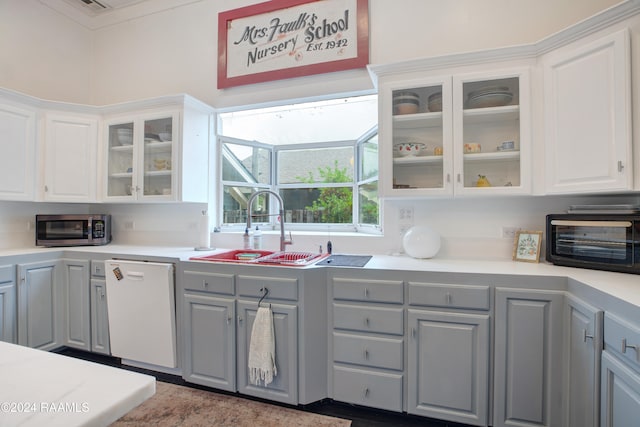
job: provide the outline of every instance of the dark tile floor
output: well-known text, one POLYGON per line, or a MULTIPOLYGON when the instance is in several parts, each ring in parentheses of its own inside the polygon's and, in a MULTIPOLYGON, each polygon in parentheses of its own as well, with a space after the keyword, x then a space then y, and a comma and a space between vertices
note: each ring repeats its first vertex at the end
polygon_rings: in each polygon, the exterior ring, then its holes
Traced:
MULTIPOLYGON (((326 399, 312 404, 297 406, 296 409, 352 420, 352 427, 381 427, 385 426, 402 427, 469 427, 465 425, 387 411, 377 410, 326 399)), ((121 364, 118 358, 66 348, 58 351, 59 354, 91 361, 147 374, 155 376, 157 380, 190 387, 213 391, 225 394, 234 394, 185 382, 181 377, 164 373, 146 370, 121 364)), ((242 397, 252 399, 248 395, 242 397)), ((273 402, 266 402, 272 404, 273 402)))

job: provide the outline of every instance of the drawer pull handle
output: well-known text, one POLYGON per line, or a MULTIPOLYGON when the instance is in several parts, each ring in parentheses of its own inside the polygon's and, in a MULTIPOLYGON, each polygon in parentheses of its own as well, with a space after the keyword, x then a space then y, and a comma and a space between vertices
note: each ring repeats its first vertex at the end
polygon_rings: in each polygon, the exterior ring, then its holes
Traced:
POLYGON ((369 297, 369 292, 368 288, 364 288, 364 297, 367 298, 369 297))
POLYGON ((364 398, 368 398, 370 393, 370 391, 368 387, 366 389, 365 387, 364 394, 364 398))
POLYGON ((209 286, 207 285, 209 285, 207 281, 203 280, 203 287, 205 287, 205 288, 209 286))
POLYGON ((638 346, 636 345, 627 344, 627 339, 625 338, 623 339, 622 340, 622 344, 621 349, 623 354, 625 354, 627 349, 629 349, 630 348, 635 350, 638 351, 638 346))
POLYGON ((450 292, 447 292, 446 295, 446 301, 447 305, 451 305, 452 301, 452 296, 450 292))
POLYGON ((369 359, 369 354, 368 349, 365 349, 364 352, 364 359, 367 360, 369 359))
POLYGON ((588 335, 586 329, 583 329, 582 332, 583 342, 586 342, 588 338, 589 339, 594 339, 594 336, 592 335, 588 335))
POLYGON ((368 328, 370 325, 370 321, 368 317, 366 318, 365 319, 365 324, 368 328))

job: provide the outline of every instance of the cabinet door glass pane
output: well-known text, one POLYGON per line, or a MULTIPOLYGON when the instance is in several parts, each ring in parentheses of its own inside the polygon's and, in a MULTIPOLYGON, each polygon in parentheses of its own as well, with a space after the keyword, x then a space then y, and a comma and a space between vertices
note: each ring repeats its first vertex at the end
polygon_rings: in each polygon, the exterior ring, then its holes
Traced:
POLYGON ((171 195, 172 189, 172 149, 173 145, 172 118, 168 117, 154 120, 146 120, 144 123, 144 169, 143 192, 144 196, 171 195))
POLYGON ((108 143, 109 148, 108 157, 108 187, 107 192, 110 197, 130 196, 132 193, 134 167, 133 154, 133 123, 123 123, 109 126, 108 143))
POLYGON ((444 184, 443 155, 442 85, 426 86, 392 91, 393 112, 393 188, 443 188, 444 184))
POLYGON ((464 109, 463 114, 463 136, 461 146, 455 147, 463 157, 463 187, 491 187, 520 186, 520 120, 519 97, 519 79, 515 77, 500 79, 469 82, 464 83, 462 92, 464 109))

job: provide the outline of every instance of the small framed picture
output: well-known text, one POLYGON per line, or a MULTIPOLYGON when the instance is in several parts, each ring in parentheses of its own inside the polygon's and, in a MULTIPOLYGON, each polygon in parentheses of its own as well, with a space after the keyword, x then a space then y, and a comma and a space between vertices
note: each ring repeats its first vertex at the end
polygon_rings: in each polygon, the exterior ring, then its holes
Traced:
POLYGON ((532 262, 539 262, 542 238, 542 231, 518 231, 516 234, 514 243, 513 258, 514 261, 532 262))

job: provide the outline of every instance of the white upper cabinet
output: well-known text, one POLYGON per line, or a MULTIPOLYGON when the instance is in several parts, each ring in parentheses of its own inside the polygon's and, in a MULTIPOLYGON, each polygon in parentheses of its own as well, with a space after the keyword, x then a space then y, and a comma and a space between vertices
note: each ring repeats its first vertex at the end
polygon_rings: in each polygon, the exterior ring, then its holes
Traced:
POLYGON ((547 54, 541 58, 544 80, 545 158, 546 192, 558 194, 569 193, 591 193, 633 190, 631 115, 631 85, 630 38, 627 29, 592 40, 575 42, 547 54))
POLYGON ((106 118, 104 125, 103 145, 105 174, 103 188, 103 201, 142 201, 146 202, 159 201, 175 201, 206 202, 208 194, 209 130, 212 111, 209 107, 184 97, 182 102, 163 108, 133 110, 106 118))
POLYGON ((33 201, 35 196, 36 156, 36 110, 7 103, 0 99, 0 169, 2 173, 2 179, 0 179, 0 200, 27 201, 33 201))
POLYGON ((530 80, 528 66, 486 71, 435 76, 427 71, 424 77, 410 80, 387 73, 380 79, 380 111, 379 130, 381 145, 381 168, 382 196, 387 197, 399 197, 469 195, 526 194, 531 193, 531 165, 530 80))
POLYGON ((97 186, 98 117, 75 114, 47 112, 45 122, 44 182, 43 191, 43 199, 47 201, 72 202, 96 202, 97 186))

